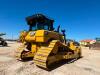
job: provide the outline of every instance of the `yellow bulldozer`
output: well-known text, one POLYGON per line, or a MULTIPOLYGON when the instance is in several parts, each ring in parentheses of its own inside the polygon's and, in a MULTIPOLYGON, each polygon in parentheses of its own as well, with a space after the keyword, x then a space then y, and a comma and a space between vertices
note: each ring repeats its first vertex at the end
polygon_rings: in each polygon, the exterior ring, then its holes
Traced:
POLYGON ((29 58, 33 58, 34 64, 36 64, 36 65, 46 69, 50 69, 49 68, 53 63, 58 62, 65 59, 76 59, 81 57, 81 49, 79 44, 73 41, 67 42, 66 36, 65 34, 65 30, 61 30, 60 32, 60 26, 58 26, 57 30, 54 29, 53 24, 54 20, 50 19, 42 14, 36 14, 31 16, 30 16, 26 18, 27 23, 29 26, 29 30, 27 31, 23 31, 20 36, 20 40, 22 41, 23 45, 23 47, 20 47, 19 50, 18 56, 22 59, 20 60, 25 60, 29 58))

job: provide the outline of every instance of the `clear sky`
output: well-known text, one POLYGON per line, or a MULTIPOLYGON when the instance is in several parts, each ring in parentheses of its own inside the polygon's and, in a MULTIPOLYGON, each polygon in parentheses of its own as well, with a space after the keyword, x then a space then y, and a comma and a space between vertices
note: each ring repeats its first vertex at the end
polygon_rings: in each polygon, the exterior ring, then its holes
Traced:
POLYGON ((0 0, 0 32, 4 32, 8 35, 5 36, 11 39, 13 34, 13 38, 17 38, 19 35, 20 31, 27 29, 28 29, 28 27, 25 20, 25 17, 29 16, 35 13, 42 13, 46 15, 55 20, 55 22, 54 24, 56 28, 60 23, 62 29, 65 29, 66 31, 67 38, 71 38, 76 40, 87 39, 94 39, 96 37, 100 37, 100 0, 0 0))

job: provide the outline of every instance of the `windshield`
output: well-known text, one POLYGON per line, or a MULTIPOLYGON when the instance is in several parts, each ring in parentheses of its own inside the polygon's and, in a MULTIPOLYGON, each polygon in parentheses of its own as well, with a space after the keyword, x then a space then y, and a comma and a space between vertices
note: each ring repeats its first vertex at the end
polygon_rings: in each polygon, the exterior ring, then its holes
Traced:
POLYGON ((48 30, 49 28, 50 27, 46 24, 42 23, 37 23, 33 25, 31 30, 35 31, 36 30, 42 30, 40 29, 48 30))

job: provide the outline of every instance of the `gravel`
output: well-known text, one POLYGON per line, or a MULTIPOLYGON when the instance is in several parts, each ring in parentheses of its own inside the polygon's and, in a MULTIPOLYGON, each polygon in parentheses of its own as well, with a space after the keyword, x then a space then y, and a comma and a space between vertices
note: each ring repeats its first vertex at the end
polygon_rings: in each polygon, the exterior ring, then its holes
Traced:
POLYGON ((0 47, 0 75, 100 75, 100 50, 89 50, 89 48, 83 47, 82 48, 82 55, 83 57, 72 63, 65 63, 54 69, 50 71, 45 70, 36 66, 33 62, 33 60, 25 62, 20 61, 16 60, 15 56, 14 55, 15 50, 17 50, 17 48, 22 44, 15 42, 8 42, 8 45, 10 46, 6 47, 0 47))

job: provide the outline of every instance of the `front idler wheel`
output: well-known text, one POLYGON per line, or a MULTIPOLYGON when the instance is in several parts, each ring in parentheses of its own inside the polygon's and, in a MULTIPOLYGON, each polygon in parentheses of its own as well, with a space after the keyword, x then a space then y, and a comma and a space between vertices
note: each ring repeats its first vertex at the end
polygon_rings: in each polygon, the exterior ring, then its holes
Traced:
POLYGON ((20 58, 21 56, 21 60, 25 61, 25 60, 29 59, 26 57, 26 53, 29 51, 22 51, 20 58))

